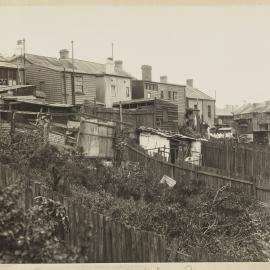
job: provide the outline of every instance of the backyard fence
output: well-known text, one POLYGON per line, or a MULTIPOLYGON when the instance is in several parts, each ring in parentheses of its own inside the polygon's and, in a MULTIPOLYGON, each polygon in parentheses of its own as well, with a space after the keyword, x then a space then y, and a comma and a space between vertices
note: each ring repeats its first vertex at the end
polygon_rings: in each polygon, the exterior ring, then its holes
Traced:
MULTIPOLYGON (((59 201, 64 205, 68 215, 70 223, 70 231, 64 233, 64 238, 70 245, 79 246, 81 239, 86 239, 89 231, 93 234, 87 246, 86 255, 90 263, 106 263, 143 262, 166 262, 166 245, 165 237, 152 232, 138 230, 133 227, 129 226, 113 221, 108 217, 92 210, 85 206, 82 201, 85 195, 66 197, 45 187, 39 183, 29 183, 26 186, 24 196, 20 204, 27 209, 33 205, 33 199, 38 196, 42 196, 59 201)), ((20 176, 15 168, 5 165, 0 164, 0 188, 3 188, 16 182, 20 176)))
MULTIPOLYGON (((264 182, 253 181, 238 177, 231 177, 221 174, 219 170, 212 168, 198 166, 182 161, 184 162, 179 161, 177 164, 173 164, 148 155, 132 146, 128 145, 127 148, 127 157, 129 161, 140 162, 146 166, 147 171, 153 175, 158 182, 165 174, 173 178, 177 181, 188 181, 192 180, 199 181, 203 181, 208 188, 217 189, 225 185, 228 185, 235 189, 241 190, 247 194, 254 196, 259 202, 266 203, 270 203, 270 188, 269 181, 265 180, 264 182)), ((254 177, 253 180, 257 180, 254 177)))

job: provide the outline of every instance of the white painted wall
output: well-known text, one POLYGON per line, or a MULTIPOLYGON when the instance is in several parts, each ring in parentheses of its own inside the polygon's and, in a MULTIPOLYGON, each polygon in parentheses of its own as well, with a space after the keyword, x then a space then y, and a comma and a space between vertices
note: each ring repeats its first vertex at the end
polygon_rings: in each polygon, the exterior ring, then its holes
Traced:
MULTIPOLYGON (((167 148, 166 151, 167 152, 165 155, 167 161, 169 157, 170 142, 169 139, 155 134, 145 133, 146 132, 141 132, 139 138, 139 144, 145 149, 151 149, 165 146, 167 148)), ((148 153, 149 155, 153 155, 154 153, 158 153, 158 149, 154 149, 156 150, 149 150, 148 153)))

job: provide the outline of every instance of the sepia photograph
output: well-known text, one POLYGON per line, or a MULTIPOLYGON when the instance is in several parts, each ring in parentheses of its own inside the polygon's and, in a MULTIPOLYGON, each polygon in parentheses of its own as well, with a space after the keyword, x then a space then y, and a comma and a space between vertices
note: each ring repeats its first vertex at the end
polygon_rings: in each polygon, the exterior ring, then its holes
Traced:
POLYGON ((185 1, 109 1, 89 1, 10 1, 0 1, 0 23, 2 31, 0 44, 0 267, 32 265, 35 270, 54 264, 66 270, 79 266, 83 269, 136 269, 149 270, 178 269, 186 270, 217 269, 217 264, 199 266, 192 263, 242 263, 255 262, 266 263, 270 260, 270 3, 213 2, 185 1))

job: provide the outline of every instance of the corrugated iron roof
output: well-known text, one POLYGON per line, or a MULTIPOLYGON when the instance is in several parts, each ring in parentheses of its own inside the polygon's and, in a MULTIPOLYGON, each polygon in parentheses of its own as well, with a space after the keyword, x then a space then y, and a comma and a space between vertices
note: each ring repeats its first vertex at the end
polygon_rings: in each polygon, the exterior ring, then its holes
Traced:
POLYGON ((32 95, 28 95, 30 96, 6 96, 2 97, 2 99, 7 100, 11 100, 18 101, 24 103, 32 104, 37 105, 43 105, 49 107, 56 107, 69 108, 74 106, 70 104, 54 103, 49 103, 47 102, 43 99, 38 98, 32 95))
POLYGON ((188 136, 178 133, 174 133, 176 132, 162 130, 149 127, 142 126, 138 128, 138 132, 139 131, 152 134, 159 135, 159 136, 171 139, 179 140, 180 139, 194 140, 194 141, 199 140, 201 139, 198 139, 188 136))
POLYGON ((192 86, 187 85, 186 88, 186 97, 189 98, 195 99, 208 100, 214 100, 214 99, 203 92, 196 88, 190 87, 192 86))
POLYGON ((242 106, 233 113, 236 115, 252 113, 265 113, 270 112, 270 101, 264 101, 266 102, 256 103, 250 103, 242 105, 242 106))
MULTIPOLYGON (((156 99, 152 98, 141 98, 139 99, 135 99, 123 101, 121 101, 121 104, 136 104, 149 102, 150 103, 154 101, 156 99)), ((120 102, 114 102, 113 105, 120 105, 120 102)))
POLYGON ((7 60, 1 53, 0 56, 0 61, 7 61, 7 60))
MULTIPOLYGON (((122 106, 123 105, 128 104, 134 104, 147 103, 151 103, 155 101, 155 98, 141 98, 137 99, 133 99, 131 100, 121 101, 122 106)), ((161 102, 172 104, 176 106, 178 106, 173 103, 174 102, 169 102, 171 101, 167 100, 156 98, 156 100, 163 101, 161 102)), ((116 106, 120 105, 120 101, 118 102, 113 102, 113 105, 118 105, 116 106)))
POLYGON ((27 88, 36 87, 32 85, 14 85, 12 86, 0 86, 0 92, 5 92, 10 90, 14 90, 22 88, 27 88))
MULTIPOLYGON (((60 59, 52 57, 43 56, 31 54, 26 54, 26 60, 33 64, 49 68, 55 70, 59 71, 63 71, 65 67, 67 72, 72 72, 72 60, 71 58, 65 59, 60 59)), ((105 75, 106 73, 106 66, 105 64, 97 63, 89 61, 84 60, 74 59, 74 72, 79 73, 88 74, 101 75, 105 75)), ((108 75, 118 76, 125 77, 132 77, 129 73, 123 70, 115 69, 113 73, 108 75)))
POLYGON ((8 68, 17 69, 17 65, 4 61, 3 60, 2 62, 0 58, 0 67, 3 68, 1 67, 8 68))

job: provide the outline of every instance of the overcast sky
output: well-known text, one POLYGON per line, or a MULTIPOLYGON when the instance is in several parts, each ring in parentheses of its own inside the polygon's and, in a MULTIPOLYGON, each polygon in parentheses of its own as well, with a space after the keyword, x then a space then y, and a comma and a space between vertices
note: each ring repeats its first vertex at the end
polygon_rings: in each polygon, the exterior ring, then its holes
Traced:
POLYGON ((71 48, 70 40, 74 40, 74 49, 75 58, 105 63, 105 59, 111 55, 111 43, 114 43, 114 58, 123 60, 124 68, 135 77, 141 79, 141 64, 148 64, 152 66, 152 74, 153 80, 159 81, 160 75, 168 75, 168 81, 174 83, 185 84, 186 79, 193 78, 195 86, 214 98, 216 90, 217 106, 222 107, 226 104, 243 104, 243 101, 254 102, 270 100, 270 7, 263 6, 189 7, 177 6, 147 7, 143 6, 109 7, 102 6, 60 7, 0 7, 0 22, 2 33, 0 44, 0 54, 11 55, 15 52, 17 39, 26 38, 26 52, 48 56, 57 57, 60 48, 71 48))

